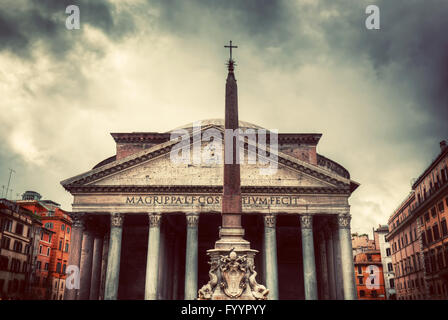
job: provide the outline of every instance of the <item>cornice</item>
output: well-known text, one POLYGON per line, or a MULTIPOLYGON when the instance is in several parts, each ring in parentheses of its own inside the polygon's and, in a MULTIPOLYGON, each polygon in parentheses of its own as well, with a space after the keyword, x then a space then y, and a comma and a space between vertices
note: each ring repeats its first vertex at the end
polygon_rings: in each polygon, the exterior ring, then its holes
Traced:
MULTIPOLYGON (((146 186, 130 185, 126 186, 122 185, 71 185, 68 190, 73 194, 94 193, 164 193, 168 194, 179 193, 188 193, 221 194, 223 193, 222 186, 198 186, 184 185, 172 186, 174 185, 165 186, 161 185, 157 186, 146 186)), ((321 187, 277 187, 273 186, 269 187, 259 186, 242 186, 241 189, 242 194, 266 193, 275 194, 335 194, 348 195, 350 191, 348 187, 343 188, 321 187)))

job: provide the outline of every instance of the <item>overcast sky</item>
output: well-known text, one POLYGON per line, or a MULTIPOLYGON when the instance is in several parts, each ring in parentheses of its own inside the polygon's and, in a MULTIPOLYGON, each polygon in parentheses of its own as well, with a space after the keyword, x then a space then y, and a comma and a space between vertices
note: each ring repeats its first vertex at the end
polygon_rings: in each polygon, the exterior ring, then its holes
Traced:
POLYGON ((234 52, 239 93, 240 119, 282 132, 323 133, 317 151, 346 167, 354 180, 362 185, 350 196, 353 232, 371 232, 372 228, 385 223, 392 212, 411 190, 411 180, 419 176, 439 152, 439 142, 448 137, 448 18, 448 2, 432 0, 361 1, 349 0, 244 1, 192 0, 93 0, 2 0, 0 5, 0 186, 8 184, 9 168, 15 169, 11 182, 13 198, 27 190, 33 190, 71 210, 72 196, 61 187, 60 181, 91 169, 97 163, 115 153, 115 144, 109 132, 155 131, 164 132, 196 120, 223 117, 227 51, 222 47, 231 39, 238 47, 234 52), (81 15, 81 30, 67 30, 65 8, 71 4, 79 5, 81 15), (380 30, 367 30, 365 7, 375 3, 380 9, 380 30))

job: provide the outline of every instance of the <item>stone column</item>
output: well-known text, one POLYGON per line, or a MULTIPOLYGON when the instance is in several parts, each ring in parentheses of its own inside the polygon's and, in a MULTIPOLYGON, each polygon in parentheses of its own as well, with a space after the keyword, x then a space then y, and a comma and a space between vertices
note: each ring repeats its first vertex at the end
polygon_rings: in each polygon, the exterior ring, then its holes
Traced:
POLYGON ((327 261, 328 277, 329 291, 329 295, 331 300, 334 300, 338 297, 336 297, 336 292, 334 264, 334 259, 333 252, 334 254, 333 243, 333 238, 332 234, 331 227, 327 225, 325 229, 325 237, 326 245, 327 261))
POLYGON ((90 291, 92 270, 93 245, 93 236, 92 232, 88 228, 88 224, 86 228, 83 233, 82 246, 81 253, 80 266, 80 288, 79 293, 78 300, 88 300, 90 291))
POLYGON ((342 269, 343 282, 344 294, 344 299, 349 300, 356 300, 357 298, 356 287, 354 273, 354 265, 352 247, 350 227, 350 222, 351 218, 350 214, 340 214, 338 217, 339 234, 341 251, 342 269))
POLYGON ((106 279, 107 263, 109 244, 109 232, 108 232, 104 235, 103 240, 102 256, 101 263, 101 279, 99 295, 99 300, 104 300, 105 286, 106 279))
POLYGON ((122 238, 122 227, 123 223, 124 215, 120 213, 112 213, 111 216, 111 222, 109 243, 108 256, 106 276, 105 292, 104 300, 116 300, 118 293, 119 278, 120 268, 121 246, 122 238))
POLYGON ((72 225, 70 244, 70 252, 68 260, 67 274, 65 291, 64 298, 66 300, 76 300, 78 296, 79 288, 79 276, 81 255, 82 241, 83 231, 85 227, 84 221, 82 213, 73 213, 69 215, 71 216, 73 222, 72 225))
POLYGON ((336 292, 336 299, 340 300, 344 300, 344 293, 342 269, 341 247, 340 244, 339 230, 337 221, 333 220, 331 223, 332 229, 331 227, 333 238, 333 244, 334 254, 333 252, 334 260, 335 286, 336 292))
POLYGON ((310 215, 300 215, 301 228, 302 244, 303 266, 304 277, 305 299, 308 300, 317 300, 317 282, 316 275, 315 258, 314 251, 313 228, 313 217, 310 215))
POLYGON ((187 223, 186 248, 185 280, 185 284, 184 297, 185 300, 193 300, 197 299, 198 291, 197 285, 198 277, 198 233, 199 213, 190 213, 186 215, 187 223))
POLYGON ((321 268, 321 278, 322 298, 326 300, 330 299, 329 282, 329 276, 327 260, 326 244, 324 232, 319 232, 318 236, 319 238, 319 252, 321 268))
POLYGON ((279 300, 278 291, 278 276, 277 253, 276 228, 276 216, 272 214, 264 215, 264 251, 263 253, 265 270, 264 271, 266 282, 266 286, 270 291, 268 296, 270 300, 279 300))
POLYGON ((148 239, 147 262, 146 270, 145 291, 145 300, 156 300, 157 296, 157 292, 158 276, 159 272, 158 268, 159 258, 160 234, 160 230, 161 214, 157 213, 156 214, 150 213, 149 216, 149 232, 148 239))
POLYGON ((94 234, 93 250, 92 273, 91 280, 90 295, 89 300, 99 300, 99 292, 101 280, 101 272, 102 256, 103 242, 102 237, 99 233, 94 234))
POLYGON ((177 300, 178 298, 179 274, 180 264, 180 262, 179 264, 180 258, 179 259, 180 249, 180 242, 178 237, 175 237, 174 243, 173 254, 173 279, 172 294, 173 300, 177 300))
POLYGON ((164 300, 164 289, 165 272, 165 258, 164 260, 165 252, 166 234, 165 230, 166 225, 161 225, 160 227, 159 246, 158 253, 159 251, 158 264, 157 289, 156 293, 157 293, 155 300, 164 300))

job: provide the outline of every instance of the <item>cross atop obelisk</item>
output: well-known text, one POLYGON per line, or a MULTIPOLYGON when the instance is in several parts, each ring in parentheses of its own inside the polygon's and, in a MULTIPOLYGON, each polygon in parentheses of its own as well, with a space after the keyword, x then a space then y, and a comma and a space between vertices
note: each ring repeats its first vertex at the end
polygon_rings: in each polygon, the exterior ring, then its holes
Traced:
POLYGON ((230 50, 230 56, 229 61, 233 61, 232 56, 232 48, 238 48, 238 46, 234 46, 233 47, 232 42, 230 39, 228 47, 226 44, 224 47, 227 48, 231 49, 230 50))

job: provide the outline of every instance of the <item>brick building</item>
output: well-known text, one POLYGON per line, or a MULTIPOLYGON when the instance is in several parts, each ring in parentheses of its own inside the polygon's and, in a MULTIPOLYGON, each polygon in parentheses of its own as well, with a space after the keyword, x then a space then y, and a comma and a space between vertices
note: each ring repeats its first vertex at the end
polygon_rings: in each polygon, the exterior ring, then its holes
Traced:
POLYGON ((370 250, 375 250, 375 244, 374 240, 369 240, 369 238, 367 234, 363 234, 359 235, 357 233, 353 233, 355 234, 352 234, 352 243, 353 255, 355 256, 356 254, 364 252, 370 250))
POLYGON ((20 206, 29 210, 40 216, 44 228, 42 234, 43 238, 40 242, 39 255, 37 266, 40 276, 41 287, 45 285, 46 291, 46 298, 54 300, 62 300, 64 296, 65 282, 66 275, 65 274, 69 254, 71 225, 72 223, 71 219, 65 211, 61 209, 59 204, 50 200, 40 200, 40 194, 31 191, 27 191, 23 196, 23 200, 17 202, 20 206))
POLYGON ((390 243, 386 239, 389 229, 387 225, 380 225, 374 232, 374 238, 375 248, 380 251, 384 281, 386 294, 386 298, 390 300, 396 299, 395 282, 395 275, 393 267, 391 248, 390 243))
POLYGON ((357 253, 354 258, 354 262, 356 279, 358 298, 360 300, 385 300, 386 298, 383 271, 383 264, 382 266, 380 251, 376 249, 371 250, 366 250, 363 252, 357 253))
POLYGON ((41 225, 40 218, 34 214, 29 210, 22 208, 15 203, 5 199, 0 199, 0 299, 20 299, 29 298, 29 286, 34 275, 33 264, 35 260, 34 249, 40 239, 35 237, 39 232, 41 225))
POLYGON ((448 233, 446 220, 448 207, 448 150, 445 140, 440 143, 441 150, 438 156, 413 184, 411 192, 390 217, 388 222, 389 232, 386 239, 391 243, 392 257, 396 279, 397 299, 448 299, 447 279, 448 273, 448 233))
POLYGON ((42 226, 37 256, 37 260, 35 266, 35 271, 36 269, 34 280, 32 284, 32 291, 34 299, 49 299, 51 295, 51 289, 49 283, 48 284, 49 275, 51 251, 51 244, 54 237, 55 232, 48 229, 42 226))

